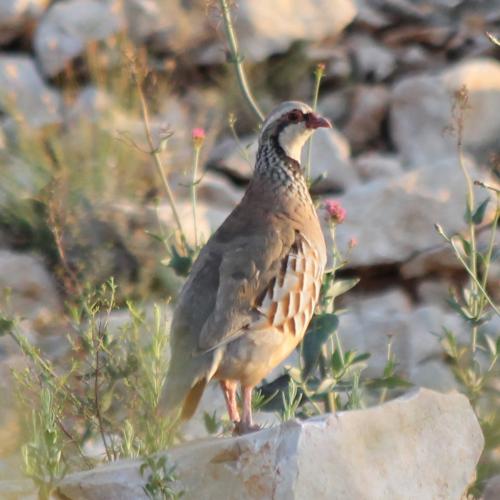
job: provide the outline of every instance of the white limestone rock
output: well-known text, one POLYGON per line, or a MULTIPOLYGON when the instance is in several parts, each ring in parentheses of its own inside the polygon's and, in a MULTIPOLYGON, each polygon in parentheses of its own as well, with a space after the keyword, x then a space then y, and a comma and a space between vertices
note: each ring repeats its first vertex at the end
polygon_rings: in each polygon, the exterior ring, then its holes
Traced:
POLYGON ((375 42, 374 38, 366 36, 355 35, 349 39, 349 45, 355 60, 355 66, 359 74, 362 79, 369 79, 377 82, 382 81, 391 76, 396 68, 396 59, 393 51, 375 42))
MULTIPOLYGON (((296 420, 241 437, 222 439, 218 438, 192 442, 166 452, 169 462, 176 465, 177 480, 173 487, 184 494, 185 499, 255 499, 272 498, 277 500, 334 499, 350 498, 368 500, 440 498, 459 499, 474 476, 476 465, 483 447, 484 441, 478 422, 466 397, 455 393, 445 395, 422 389, 378 407, 324 416, 301 422, 296 420)), ((140 460, 130 460, 68 476, 58 487, 58 494, 70 500, 134 500, 147 498, 143 490, 144 482, 139 473, 140 460)))
POLYGON ((366 151, 370 145, 375 143, 379 140, 381 135, 383 122, 387 113, 389 101, 389 92, 385 86, 381 85, 370 86, 368 85, 359 85, 355 87, 351 106, 352 108, 349 118, 345 126, 342 130, 354 151, 366 151))
POLYGON ((33 60, 29 56, 0 55, 0 111, 6 113, 12 121, 19 125, 26 124, 32 127, 40 127, 52 124, 57 124, 62 121, 61 112, 61 99, 59 94, 48 86, 42 79, 33 60))
POLYGON ((89 42, 103 40, 125 28, 125 22, 120 5, 116 2, 106 2, 95 0, 69 0, 61 2, 53 3, 41 20, 35 33, 34 42, 35 51, 44 75, 51 77, 56 75, 72 60, 84 52, 86 46, 89 42))
POLYGON ((29 23, 39 18, 39 17, 47 7, 49 0, 0 0, 0 45, 6 44, 23 33, 29 23))
MULTIPOLYGON (((349 239, 355 237, 359 244, 350 254, 349 265, 354 267, 403 262, 415 254, 442 244, 442 238, 434 229, 434 223, 440 223, 450 235, 463 229, 465 225, 463 217, 464 210, 465 182, 457 164, 452 160, 434 161, 434 168, 419 168, 395 177, 379 178, 367 183, 353 187, 338 199, 347 211, 345 222, 337 228, 338 241, 342 248, 347 248, 349 239)), ((469 169, 473 179, 484 178, 471 164, 469 169)), ((484 199, 485 193, 477 188, 477 199, 484 199)))
MULTIPOLYGON (((311 177, 313 180, 322 175, 322 180, 315 184, 315 188, 326 191, 333 190, 340 190, 344 191, 357 184, 359 181, 356 171, 353 169, 350 156, 351 153, 349 143, 345 137, 334 128, 328 129, 322 128, 315 131, 312 139, 311 162, 311 177)), ((307 159, 307 147, 304 147, 301 160, 302 165, 305 166, 307 159)))
POLYGON ((404 172, 402 168, 400 159, 395 155, 372 152, 368 152, 357 157, 354 161, 354 167, 360 177, 363 181, 367 181, 379 178, 388 177, 396 177, 404 172))
POLYGON ((119 118, 118 113, 116 113, 116 104, 110 95, 104 91, 92 85, 87 85, 80 90, 71 104, 65 106, 64 112, 65 116, 65 121, 69 128, 79 124, 79 122, 85 121, 93 123, 100 123, 104 126, 109 122, 111 129, 111 122, 116 128, 116 119, 119 118))
POLYGON ((42 328, 60 315, 62 311, 62 305, 53 279, 39 259, 32 255, 17 253, 7 250, 0 250, 0 291, 10 291, 8 297, 6 293, 0 295, 0 307, 31 321, 35 330, 42 328))
POLYGON ((435 304, 424 305, 413 308, 409 299, 400 289, 392 289, 386 292, 361 298, 353 296, 346 298, 347 313, 341 315, 339 331, 345 349, 353 350, 359 353, 369 352, 371 356, 368 365, 363 374, 370 377, 381 376, 387 360, 388 343, 391 342, 391 351, 394 355, 398 364, 398 371, 405 375, 410 381, 433 389, 444 390, 449 389, 450 377, 427 379, 423 383, 420 372, 425 369, 425 364, 432 360, 440 360, 443 350, 437 336, 445 326, 460 337, 465 334, 464 325, 458 316, 452 312, 448 313, 435 304))
POLYGON ((29 480, 2 480, 0 483, 0 497, 3 500, 38 500, 39 496, 33 481, 29 480))
POLYGON ((500 62, 489 59, 478 59, 462 62, 436 75, 424 74, 405 78, 396 84, 392 92, 390 119, 390 127, 392 138, 407 165, 433 168, 437 160, 445 158, 455 158, 457 154, 456 139, 449 128, 454 125, 452 117, 452 106, 454 93, 465 86, 469 94, 465 115, 463 137, 465 150, 485 158, 492 152, 499 153, 498 140, 500 133, 500 116, 497 111, 500 106, 500 62))
MULTIPOLYGON (((272 5, 267 2, 251 0, 240 0, 233 12, 235 26, 242 52, 247 60, 258 62, 266 59, 273 54, 286 52, 293 42, 301 40, 310 41, 317 41, 340 34, 344 29, 354 18, 357 11, 355 2, 351 0, 273 0, 272 5)), ((218 43, 217 47, 211 46, 200 56, 200 62, 207 63, 222 62, 224 55, 218 43)))

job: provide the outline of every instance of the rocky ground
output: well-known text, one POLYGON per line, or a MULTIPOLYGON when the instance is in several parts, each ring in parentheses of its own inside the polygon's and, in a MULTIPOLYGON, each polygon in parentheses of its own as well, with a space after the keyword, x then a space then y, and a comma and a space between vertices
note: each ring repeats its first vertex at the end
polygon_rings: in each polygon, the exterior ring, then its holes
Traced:
MULTIPOLYGON (((192 443, 170 451, 168 459, 178 464, 178 482, 172 487, 177 491, 183 491, 185 498, 197 500, 203 490, 203 498, 254 499, 268 498, 301 500, 306 498, 329 499, 351 498, 372 500, 386 498, 459 498, 470 478, 482 449, 481 431, 466 398, 457 394, 444 396, 425 389, 417 393, 368 410, 342 413, 304 421, 290 421, 283 425, 238 438, 207 440, 192 443), (450 446, 448 460, 443 460, 441 446, 450 446), (416 470, 424 480, 415 481, 416 470), (449 440, 450 432, 459 439, 449 440)), ((105 500, 119 495, 121 500, 147 498, 142 489, 143 481, 137 471, 139 464, 133 460, 67 477, 57 491, 64 497, 76 500, 105 500)))
MULTIPOLYGON (((149 158, 123 142, 146 143, 135 97, 128 91, 130 72, 122 50, 128 42, 144 48, 159 82, 151 82, 153 136, 157 142, 165 125, 175 133, 162 153, 190 240, 194 239, 187 185, 192 158, 191 129, 202 126, 208 132, 202 151, 203 175, 199 188, 200 231, 205 240, 237 203, 251 175, 256 146, 256 128, 225 62, 225 41, 216 2, 125 0, 0 0, 0 291, 0 306, 23 316, 22 328, 39 346, 55 358, 59 354, 64 297, 57 255, 47 234, 47 192, 54 192, 59 203, 71 206, 60 220, 70 261, 82 266, 84 278, 96 284, 114 274, 124 294, 148 303, 174 294, 181 281, 161 264, 163 248, 145 233, 157 231, 156 212, 166 228, 174 227, 169 205, 155 206, 154 199, 162 192, 149 158), (227 124, 228 113, 234 113, 241 144, 237 144, 227 124)), ((312 99, 312 70, 319 61, 327 65, 318 108, 335 126, 315 135, 312 154, 313 176, 323 176, 314 189, 320 198, 337 198, 348 212, 345 222, 338 227, 338 245, 345 251, 353 237, 357 241, 344 274, 362 277, 359 285, 342 301, 347 310, 340 320, 340 333, 346 347, 372 354, 367 374, 383 370, 389 337, 402 373, 417 385, 445 391, 457 387, 436 336, 445 326, 460 335, 466 327, 447 305, 448 288, 462 286, 466 276, 433 227, 437 221, 450 233, 464 230, 465 183, 458 164, 454 96, 464 85, 469 93, 463 132, 464 157, 474 179, 498 182, 500 146, 500 51, 484 34, 500 31, 500 2, 496 0, 366 0, 274 1, 239 0, 234 16, 241 49, 256 96, 266 111, 282 99, 312 99)), ((23 366, 24 361, 7 337, 0 338, 0 397, 9 403, 0 407, 0 477, 12 474, 12 452, 18 448, 19 426, 14 412, 10 368, 23 366)), ((491 294, 500 301, 500 268, 497 261, 492 269, 491 294)), ((499 336, 499 317, 488 324, 490 334, 499 336)), ((478 187, 478 200, 487 195, 478 187)))

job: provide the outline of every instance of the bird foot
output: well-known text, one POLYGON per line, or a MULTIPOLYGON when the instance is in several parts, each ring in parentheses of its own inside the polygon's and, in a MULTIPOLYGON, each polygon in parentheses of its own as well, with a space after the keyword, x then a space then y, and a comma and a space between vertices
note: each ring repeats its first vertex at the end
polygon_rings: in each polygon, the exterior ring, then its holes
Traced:
POLYGON ((255 425, 249 424, 245 422, 239 421, 241 422, 234 422, 234 426, 233 433, 234 436, 237 436, 250 433, 255 432, 261 429, 260 425, 255 425))

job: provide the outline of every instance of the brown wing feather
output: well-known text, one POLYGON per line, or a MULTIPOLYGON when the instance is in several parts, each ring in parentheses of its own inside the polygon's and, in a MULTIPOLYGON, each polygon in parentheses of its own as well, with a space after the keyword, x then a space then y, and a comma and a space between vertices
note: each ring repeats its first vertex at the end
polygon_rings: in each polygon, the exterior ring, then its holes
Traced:
MULTIPOLYGON (((200 351, 205 352, 212 350, 237 338, 245 333, 247 327, 255 322, 261 315, 254 307, 257 297, 261 296, 270 283, 279 279, 282 260, 289 252, 295 237, 294 231, 289 225, 274 223, 263 227, 260 232, 241 236, 237 242, 233 240, 230 248, 224 253, 219 270, 219 286, 214 310, 208 317, 200 332, 198 346, 200 351)), ((273 314, 281 314, 277 307, 273 314)))
POLYGON ((272 327, 301 338, 305 332, 306 327, 313 314, 314 307, 318 299, 324 264, 317 250, 303 235, 296 233, 296 239, 289 252, 284 258, 280 267, 280 275, 275 279, 271 280, 267 289, 260 296, 255 306, 262 316, 252 327, 256 328, 267 328, 272 327))

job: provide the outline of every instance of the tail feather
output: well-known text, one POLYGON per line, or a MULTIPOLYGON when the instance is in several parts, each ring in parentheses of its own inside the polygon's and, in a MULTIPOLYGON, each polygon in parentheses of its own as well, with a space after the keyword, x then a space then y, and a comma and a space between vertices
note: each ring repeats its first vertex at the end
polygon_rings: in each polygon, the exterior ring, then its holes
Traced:
POLYGON ((202 378, 192 387, 187 396, 184 400, 181 413, 181 420, 187 420, 191 418, 195 412, 201 399, 202 395, 207 384, 206 378, 202 378))
POLYGON ((160 404, 161 412, 167 415, 177 416, 182 407, 181 416, 182 420, 187 420, 194 414, 206 386, 211 378, 215 361, 217 361, 214 352, 195 356, 191 353, 197 341, 187 334, 190 330, 177 325, 176 327, 172 326, 173 332, 171 347, 171 357, 160 404))
POLYGON ((163 392, 162 399, 160 403, 161 412, 165 415, 169 415, 173 418, 177 418, 181 409, 180 416, 182 420, 186 420, 190 419, 196 410, 207 383, 206 377, 201 377, 194 384, 188 380, 168 380, 165 388, 163 392))

